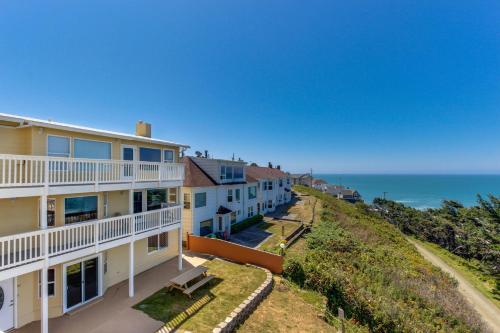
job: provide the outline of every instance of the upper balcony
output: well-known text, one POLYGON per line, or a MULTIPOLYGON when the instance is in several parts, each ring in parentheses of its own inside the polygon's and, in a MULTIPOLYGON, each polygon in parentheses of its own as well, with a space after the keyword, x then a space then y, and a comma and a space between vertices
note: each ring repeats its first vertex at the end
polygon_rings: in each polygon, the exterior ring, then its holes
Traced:
POLYGON ((50 266, 89 255, 164 232, 180 228, 182 221, 182 209, 180 205, 139 213, 91 221, 77 223, 0 237, 0 280, 39 269, 46 258, 50 266))
POLYGON ((184 165, 180 163, 167 163, 119 160, 99 160, 75 158, 63 158, 43 156, 15 155, 0 154, 0 198, 41 195, 46 188, 46 194, 60 194, 120 190, 161 186, 181 186, 184 178, 184 165))

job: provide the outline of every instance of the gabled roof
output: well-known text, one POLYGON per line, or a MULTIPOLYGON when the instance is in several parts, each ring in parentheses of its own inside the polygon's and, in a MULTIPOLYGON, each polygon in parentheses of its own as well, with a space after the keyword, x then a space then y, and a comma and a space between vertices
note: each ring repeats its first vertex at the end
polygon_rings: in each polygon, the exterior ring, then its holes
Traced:
POLYGON ((18 123, 23 126, 37 126, 70 131, 116 138, 128 140, 132 140, 167 145, 189 148, 188 145, 176 143, 174 142, 156 139, 140 136, 124 133, 116 132, 81 126, 45 120, 38 119, 10 114, 0 113, 0 120, 8 122, 18 123))
POLYGON ((220 206, 217 211, 216 214, 222 215, 227 214, 233 212, 233 211, 223 206, 220 206))
POLYGON ((274 179, 283 178, 288 176, 288 174, 278 169, 274 168, 265 167, 253 166, 247 166, 246 171, 247 177, 249 176, 253 178, 258 180, 263 179, 274 179))
POLYGON ((207 174, 189 157, 183 157, 181 160, 185 167, 185 174, 184 183, 183 183, 185 187, 200 187, 217 186, 217 183, 207 174))

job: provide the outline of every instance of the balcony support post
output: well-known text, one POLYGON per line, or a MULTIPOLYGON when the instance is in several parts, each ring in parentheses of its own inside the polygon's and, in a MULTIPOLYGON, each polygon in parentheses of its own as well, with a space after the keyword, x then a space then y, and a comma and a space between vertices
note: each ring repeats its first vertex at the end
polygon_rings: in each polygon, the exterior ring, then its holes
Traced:
POLYGON ((40 197, 40 203, 39 207, 40 211, 40 228, 42 229, 46 229, 47 227, 47 202, 48 198, 45 189, 44 192, 40 197))
POLYGON ((134 297, 134 241, 132 240, 129 244, 129 296, 130 298, 134 297))
POLYGON ((41 333, 47 333, 49 332, 48 325, 48 269, 47 264, 45 264, 41 271, 41 333))
POLYGON ((182 221, 178 230, 178 270, 181 271, 183 270, 183 258, 182 254, 183 250, 182 245, 182 221))

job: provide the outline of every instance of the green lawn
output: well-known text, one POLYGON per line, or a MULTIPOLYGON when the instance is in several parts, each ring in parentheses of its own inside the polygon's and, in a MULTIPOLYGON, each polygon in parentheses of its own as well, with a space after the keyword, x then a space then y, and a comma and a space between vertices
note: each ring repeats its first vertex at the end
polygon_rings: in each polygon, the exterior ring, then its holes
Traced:
POLYGON ((300 225, 299 223, 279 220, 268 220, 270 221, 265 221, 258 225, 259 228, 268 232, 272 233, 272 236, 266 239, 266 241, 260 245, 259 249, 272 253, 279 254, 280 250, 279 245, 282 239, 282 228, 284 225, 284 237, 286 237, 296 230, 300 225))
POLYGON ((451 267, 458 271, 478 290, 500 308, 500 295, 493 293, 496 281, 494 277, 486 274, 479 269, 479 265, 473 260, 470 261, 455 255, 433 243, 425 242, 412 237, 411 239, 418 243, 440 258, 451 267))
POLYGON ((169 329, 178 329, 199 332, 211 332, 214 327, 231 313, 233 309, 246 299, 254 290, 258 288, 267 276, 263 270, 218 259, 214 259, 203 264, 209 269, 207 273, 217 276, 211 282, 196 291, 191 299, 178 290, 168 291, 165 287, 133 307, 144 312, 154 319, 164 322, 169 329))

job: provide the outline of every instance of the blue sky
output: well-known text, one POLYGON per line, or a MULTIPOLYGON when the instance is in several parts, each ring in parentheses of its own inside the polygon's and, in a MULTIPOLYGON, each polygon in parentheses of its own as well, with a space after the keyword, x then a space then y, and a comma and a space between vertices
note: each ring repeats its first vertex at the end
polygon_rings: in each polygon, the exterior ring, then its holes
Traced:
POLYGON ((500 173, 500 2, 496 1, 233 1, 73 1, 19 1, 0 1, 0 111, 128 132, 132 132, 136 119, 152 122, 154 137, 190 144, 194 150, 208 150, 216 157, 227 158, 233 155, 264 164, 270 161, 294 172, 305 171, 351 173, 500 173))

